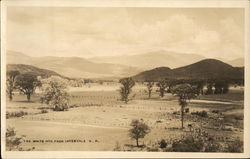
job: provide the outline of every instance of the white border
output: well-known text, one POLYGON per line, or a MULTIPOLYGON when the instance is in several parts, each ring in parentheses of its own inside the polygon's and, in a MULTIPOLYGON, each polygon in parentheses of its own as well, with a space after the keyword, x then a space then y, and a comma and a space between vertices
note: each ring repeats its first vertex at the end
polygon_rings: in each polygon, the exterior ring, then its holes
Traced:
POLYGON ((167 157, 176 158, 219 158, 250 158, 250 139, 249 135, 250 127, 249 120, 250 122, 250 110, 249 106, 250 100, 250 75, 249 71, 250 67, 250 52, 249 46, 250 42, 249 37, 250 34, 249 29, 249 1, 245 0, 229 0, 231 1, 223 0, 3 0, 1 3, 1 21, 2 19, 1 28, 1 100, 1 123, 2 127, 1 128, 1 153, 3 158, 24 158, 169 158, 167 157), (245 103, 244 112, 244 153, 186 153, 164 152, 96 152, 92 151, 88 152, 78 151, 47 151, 15 152, 6 152, 4 143, 5 139, 5 121, 6 123, 5 114, 5 78, 6 66, 5 62, 6 48, 6 26, 6 9, 10 6, 28 6, 51 7, 155 7, 178 8, 245 8, 245 98, 244 105, 245 103))

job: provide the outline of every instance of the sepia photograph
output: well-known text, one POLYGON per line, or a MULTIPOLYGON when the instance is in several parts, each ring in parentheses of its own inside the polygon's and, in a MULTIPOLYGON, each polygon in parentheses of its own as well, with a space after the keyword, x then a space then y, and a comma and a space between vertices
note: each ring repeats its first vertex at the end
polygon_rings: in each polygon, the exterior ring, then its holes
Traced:
POLYGON ((247 83, 246 73, 249 69, 248 63, 249 52, 247 44, 249 29, 247 18, 249 13, 247 6, 247 1, 238 7, 233 5, 229 7, 193 7, 162 5, 138 5, 134 3, 122 5, 72 5, 54 5, 59 3, 44 5, 26 3, 22 6, 22 1, 6 2, 1 5, 1 97, 2 137, 3 151, 11 153, 34 152, 45 153, 49 151, 67 153, 72 151, 76 152, 142 153, 145 157, 152 152, 162 154, 167 158, 170 152, 184 155, 186 153, 242 155, 249 155, 249 143, 245 140, 249 133, 246 124, 249 114, 246 92, 247 83))

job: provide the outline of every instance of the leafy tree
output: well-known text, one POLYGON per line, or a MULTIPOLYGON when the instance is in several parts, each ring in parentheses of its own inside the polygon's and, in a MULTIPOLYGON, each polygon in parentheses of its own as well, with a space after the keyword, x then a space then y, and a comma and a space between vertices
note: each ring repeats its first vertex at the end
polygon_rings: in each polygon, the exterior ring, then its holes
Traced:
POLYGON ((184 108, 188 105, 187 100, 189 100, 196 97, 196 91, 194 87, 189 84, 182 84, 178 85, 174 88, 173 89, 172 93, 179 97, 179 104, 181 107, 181 128, 185 128, 183 127, 184 117, 184 108))
POLYGON ((15 88, 16 77, 21 73, 18 71, 8 71, 7 74, 7 81, 6 79, 7 85, 7 89, 6 89, 8 96, 9 100, 12 101, 13 97, 13 91, 15 88))
POLYGON ((69 95, 67 92, 67 82, 63 79, 61 77, 55 76, 51 76, 50 78, 44 79, 42 81, 42 87, 41 89, 43 93, 41 99, 41 101, 53 107, 54 110, 58 111, 62 111, 66 109, 68 109, 69 99, 69 95))
POLYGON ((210 80, 208 80, 207 83, 207 90, 205 94, 207 95, 212 94, 213 94, 213 92, 214 82, 210 80))
POLYGON ((160 97, 164 97, 165 93, 165 89, 167 88, 167 84, 166 80, 162 80, 158 82, 157 85, 159 87, 160 97))
POLYGON ((148 97, 150 100, 152 91, 153 90, 154 82, 150 81, 146 81, 146 85, 148 90, 148 97))
POLYGON ((17 89, 18 89, 27 96, 27 100, 30 101, 31 96, 35 91, 36 87, 40 86, 41 84, 39 80, 38 81, 37 76, 31 73, 23 73, 25 74, 20 74, 16 79, 16 85, 17 89))
POLYGON ((129 124, 133 127, 129 130, 129 135, 131 138, 136 140, 136 144, 138 148, 139 146, 139 140, 140 138, 144 138, 150 131, 150 127, 149 129, 148 125, 141 121, 137 120, 132 120, 131 124, 129 124))
POLYGON ((132 88, 135 84, 134 80, 130 77, 126 78, 124 78, 119 80, 119 83, 123 84, 122 85, 120 89, 121 99, 123 101, 127 104, 129 100, 129 95, 132 91, 132 88))

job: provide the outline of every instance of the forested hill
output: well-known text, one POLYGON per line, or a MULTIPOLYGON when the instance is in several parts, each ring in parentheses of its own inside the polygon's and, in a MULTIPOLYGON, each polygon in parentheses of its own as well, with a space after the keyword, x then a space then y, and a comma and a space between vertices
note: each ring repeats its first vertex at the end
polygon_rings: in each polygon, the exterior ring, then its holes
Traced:
POLYGON ((7 64, 7 72, 10 71, 19 71, 21 73, 26 73, 30 72, 38 76, 45 77, 49 77, 53 75, 62 77, 66 78, 65 77, 53 71, 45 69, 42 69, 34 66, 22 64, 7 64))
POLYGON ((147 80, 158 81, 166 78, 171 79, 223 79, 221 78, 228 79, 243 79, 244 77, 244 67, 234 67, 228 64, 218 60, 214 59, 206 59, 183 67, 175 68, 177 69, 172 69, 165 67, 156 68, 151 70, 145 71, 138 74, 133 77, 136 81, 143 81, 147 80))

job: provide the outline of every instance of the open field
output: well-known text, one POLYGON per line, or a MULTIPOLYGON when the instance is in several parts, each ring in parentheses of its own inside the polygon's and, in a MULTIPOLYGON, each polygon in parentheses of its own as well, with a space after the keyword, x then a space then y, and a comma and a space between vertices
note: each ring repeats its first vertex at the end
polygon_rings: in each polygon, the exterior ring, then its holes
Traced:
POLYGON ((26 102, 26 97, 16 93, 12 102, 7 101, 7 112, 17 112, 22 111, 28 113, 21 117, 10 117, 7 121, 7 126, 15 127, 18 135, 25 135, 26 142, 22 142, 22 147, 27 148, 35 147, 36 151, 55 151, 59 150, 72 151, 112 151, 118 141, 124 151, 129 151, 134 149, 130 145, 135 145, 135 141, 130 139, 128 135, 131 119, 137 119, 142 120, 149 125, 151 131, 144 139, 140 140, 141 144, 151 145, 162 139, 164 139, 170 142, 175 139, 179 138, 184 134, 190 132, 186 125, 192 124, 194 129, 200 128, 205 131, 214 136, 219 140, 223 140, 226 138, 234 138, 238 137, 243 141, 243 111, 244 93, 243 89, 232 89, 228 94, 199 96, 196 100, 191 100, 188 106, 190 113, 186 113, 184 119, 185 130, 179 129, 181 124, 179 112, 180 108, 177 98, 171 94, 166 94, 165 98, 160 98, 158 94, 154 91, 151 99, 147 99, 147 94, 144 89, 135 88, 132 93, 133 99, 127 105, 119 100, 120 96, 117 87, 102 86, 103 90, 94 89, 92 90, 80 88, 77 91, 75 88, 70 90, 71 100, 70 104, 71 108, 67 111, 59 111, 61 112, 52 111, 47 105, 39 103, 39 94, 32 95, 32 102, 26 102), (206 117, 202 117, 191 114, 193 112, 205 110, 209 115, 206 117), (33 142, 33 140, 40 140, 40 142, 33 142), (42 114, 42 110, 48 111, 42 114))

